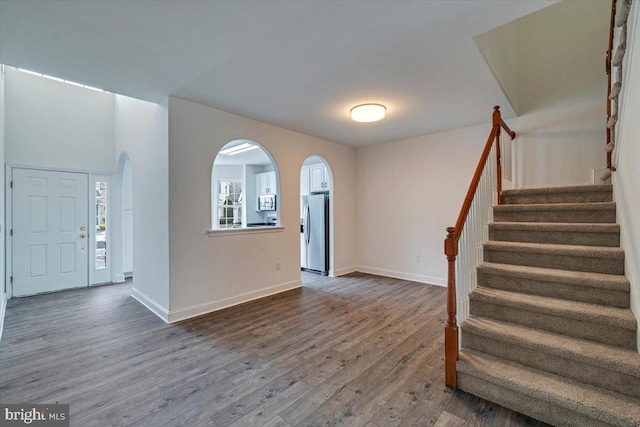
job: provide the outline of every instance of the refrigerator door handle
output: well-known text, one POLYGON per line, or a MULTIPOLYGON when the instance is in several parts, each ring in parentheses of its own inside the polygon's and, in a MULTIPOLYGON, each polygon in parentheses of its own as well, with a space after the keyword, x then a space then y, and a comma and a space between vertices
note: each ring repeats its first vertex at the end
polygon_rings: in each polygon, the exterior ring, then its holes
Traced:
POLYGON ((310 209, 308 204, 306 205, 305 220, 305 228, 306 240, 307 246, 310 242, 310 209))

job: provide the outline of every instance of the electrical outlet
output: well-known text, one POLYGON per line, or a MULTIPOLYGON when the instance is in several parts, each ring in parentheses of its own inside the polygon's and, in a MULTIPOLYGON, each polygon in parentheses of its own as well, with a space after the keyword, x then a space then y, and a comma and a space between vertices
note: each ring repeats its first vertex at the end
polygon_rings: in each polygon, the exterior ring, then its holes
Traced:
POLYGON ((416 253, 415 256, 415 262, 420 262, 420 257, 419 253, 416 253))
POLYGON ((281 270, 281 264, 282 263, 278 262, 276 264, 276 270, 279 270, 277 271, 281 270))

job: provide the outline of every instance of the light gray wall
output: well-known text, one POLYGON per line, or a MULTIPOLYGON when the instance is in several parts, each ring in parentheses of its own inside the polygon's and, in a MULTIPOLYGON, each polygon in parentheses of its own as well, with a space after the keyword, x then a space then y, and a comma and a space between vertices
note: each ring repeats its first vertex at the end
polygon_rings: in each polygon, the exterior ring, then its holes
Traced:
POLYGON ((498 82, 514 110, 516 114, 520 114, 520 106, 519 69, 518 65, 519 59, 519 25, 520 19, 501 26, 477 36, 474 39, 487 64, 498 82))
POLYGON ((611 2, 607 0, 575 1, 565 0, 526 16, 516 21, 519 29, 518 40, 518 80, 520 113, 525 114, 595 98, 602 100, 606 95, 607 76, 603 68, 604 57, 608 46, 608 39, 611 2))
POLYGON ((516 188, 550 187, 568 185, 585 185, 591 183, 591 168, 605 168, 606 158, 604 154, 604 148, 606 137, 606 92, 603 92, 602 97, 529 113, 507 121, 509 127, 518 134, 512 144, 515 161, 514 176, 516 188))
MULTIPOLYGON (((358 149, 356 155, 357 178, 358 256, 358 269, 362 271, 441 285, 446 285, 446 263, 442 247, 447 227, 454 225, 484 145, 491 129, 489 120, 486 124, 358 149)), ((524 115, 507 122, 518 135, 513 142, 516 180, 522 186, 553 186, 590 183, 590 159, 598 159, 596 167, 604 164, 604 133, 603 114, 597 115, 604 98, 596 106, 594 101, 576 104, 559 109, 524 115), (591 142, 583 147, 585 140, 591 142)))
POLYGON ((357 243, 359 271, 446 286, 446 262, 443 252, 443 244, 446 227, 453 226, 491 127, 490 123, 482 125, 358 149, 356 155, 357 181, 355 196, 357 200, 357 243))
POLYGON ((581 1, 569 1, 565 0, 477 36, 475 40, 490 68, 520 117, 507 122, 519 134, 513 146, 516 163, 515 185, 520 188, 590 184, 591 169, 604 167, 603 145, 606 120, 606 75, 603 69, 603 61, 607 46, 611 2, 607 0, 581 1))
POLYGON ((6 309, 6 273, 5 240, 5 231, 6 227, 5 218, 5 134, 6 127, 5 116, 6 109, 5 96, 5 74, 0 72, 0 165, 2 165, 0 172, 0 202, 0 230, 0 319, 0 339, 2 338, 2 334, 4 322, 4 318, 6 309))
POLYGON ((11 165, 28 166, 109 173, 114 171, 115 158, 114 145, 114 95, 95 91, 21 72, 6 66, 6 162, 11 165))
MULTIPOLYGON (((639 2, 633 2, 628 22, 627 49, 624 61, 623 83, 620 98, 621 104, 617 129, 618 135, 615 149, 613 153, 613 162, 617 169, 612 176, 617 207, 617 221, 621 227, 621 245, 625 252, 625 273, 631 284, 631 307, 636 317, 640 322, 640 124, 639 120, 640 104, 640 6, 639 2)), ((640 328, 638 334, 638 349, 640 352, 640 328)))
POLYGON ((170 310, 169 285, 169 228, 168 205, 168 173, 167 106, 150 103, 123 96, 115 95, 115 148, 119 159, 122 152, 126 152, 130 158, 133 181, 134 220, 134 255, 135 277, 132 295, 166 321, 170 310))
POLYGON ((335 236, 333 248, 334 260, 332 264, 337 274, 352 271, 355 265, 355 149, 297 133, 177 98, 169 98, 169 171, 171 263, 171 302, 172 320, 194 315, 294 287, 300 286, 300 256, 299 219, 300 169, 304 160, 310 155, 317 154, 325 158, 332 168, 334 181, 335 236), (209 237, 205 234, 211 223, 211 168, 217 152, 228 142, 240 138, 253 140, 264 146, 275 159, 280 176, 279 199, 281 210, 281 223, 285 228, 284 232, 209 237), (276 269, 277 262, 281 262, 281 270, 276 269))

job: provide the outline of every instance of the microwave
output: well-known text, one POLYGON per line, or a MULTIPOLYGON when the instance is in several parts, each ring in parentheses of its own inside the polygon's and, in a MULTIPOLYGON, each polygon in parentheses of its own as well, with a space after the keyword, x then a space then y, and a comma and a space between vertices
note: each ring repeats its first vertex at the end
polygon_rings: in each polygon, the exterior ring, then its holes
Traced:
POLYGON ((276 209, 276 195, 260 195, 258 199, 258 211, 275 211, 276 209))

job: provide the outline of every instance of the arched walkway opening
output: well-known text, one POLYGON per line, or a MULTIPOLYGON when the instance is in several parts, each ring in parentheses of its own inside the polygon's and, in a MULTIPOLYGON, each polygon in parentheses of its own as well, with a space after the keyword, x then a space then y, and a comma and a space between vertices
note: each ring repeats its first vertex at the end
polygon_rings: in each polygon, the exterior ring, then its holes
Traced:
POLYGON ((312 155, 305 160, 301 168, 300 179, 300 244, 301 268, 302 274, 310 273, 333 276, 334 272, 333 219, 334 208, 333 203, 333 178, 331 169, 327 161, 322 156, 312 155))
POLYGON ((211 213, 212 229, 240 229, 250 227, 267 227, 279 225, 280 221, 280 177, 277 165, 271 154, 265 148, 255 141, 246 139, 239 139, 227 143, 218 153, 212 166, 211 185, 211 213))

